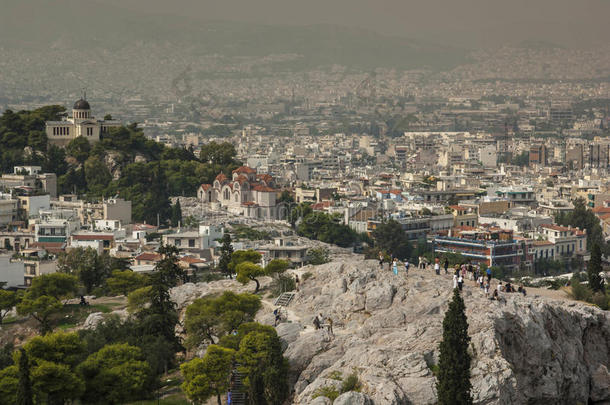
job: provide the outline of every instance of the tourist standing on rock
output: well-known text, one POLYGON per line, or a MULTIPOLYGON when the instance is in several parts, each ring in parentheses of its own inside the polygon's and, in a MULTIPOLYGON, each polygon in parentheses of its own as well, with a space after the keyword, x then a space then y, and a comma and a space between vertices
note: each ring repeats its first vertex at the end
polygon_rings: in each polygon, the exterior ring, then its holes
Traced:
POLYGON ((313 323, 315 330, 319 330, 321 325, 320 326, 320 321, 317 316, 315 316, 313 322, 313 323))
POLYGON ((488 283, 492 282, 491 281, 492 276, 492 272, 490 268, 488 267, 486 271, 488 283))
POLYGON ((435 261, 434 268, 436 275, 440 275, 440 261, 438 257, 434 259, 436 260, 435 261))
POLYGON ((409 259, 405 260, 404 264, 405 268, 405 274, 408 275, 409 268, 410 264, 408 260, 409 259))
POLYGON ((398 260, 395 258, 394 257, 392 264, 392 270, 395 275, 398 275, 398 260))
POLYGON ((502 292, 504 289, 501 281, 500 281, 497 287, 497 291, 500 292, 502 292))
POLYGON ((459 276, 460 271, 460 267, 459 264, 457 264, 456 263, 455 268, 454 274, 456 277, 459 276))
POLYGON ((335 335, 334 334, 333 329, 333 321, 331 317, 329 317, 327 323, 328 321, 328 331, 331 336, 335 335))
POLYGON ((382 270, 383 267, 383 260, 384 260, 382 252, 380 252, 379 255, 379 265, 382 270))
POLYGON ((485 296, 487 298, 489 297, 489 293, 490 285, 488 281, 484 286, 485 296))
POLYGON ((444 270, 446 276, 448 274, 448 270, 449 264, 448 258, 445 258, 444 265, 444 270))
POLYGON ((456 274, 454 274, 453 277, 453 289, 457 288, 458 286, 458 278, 456 274))
POLYGON ((464 278, 460 275, 457 280, 459 290, 462 291, 464 280, 464 278))
POLYGON ((296 290, 298 293, 299 289, 299 285, 300 281, 298 274, 296 274, 295 277, 295 282, 296 290))
POLYGON ((483 279, 482 275, 479 275, 477 280, 477 284, 478 283, 480 288, 482 289, 484 288, 483 279))

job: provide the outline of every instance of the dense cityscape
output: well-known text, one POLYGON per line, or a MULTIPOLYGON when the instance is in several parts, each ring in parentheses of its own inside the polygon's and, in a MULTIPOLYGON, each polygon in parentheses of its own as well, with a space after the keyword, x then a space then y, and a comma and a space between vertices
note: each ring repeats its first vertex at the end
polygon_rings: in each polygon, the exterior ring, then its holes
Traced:
POLYGON ((315 29, 294 28, 213 26, 218 32, 244 36, 231 45, 163 41, 134 23, 133 32, 156 39, 125 41, 122 47, 96 44, 79 48, 63 34, 41 49, 30 37, 0 42, 0 404, 312 404, 436 404, 605 403, 610 400, 610 97, 610 48, 603 46, 575 48, 535 40, 477 49, 435 46, 342 30, 337 43, 361 42, 368 53, 379 47, 378 61, 339 51, 321 40, 318 54, 292 38, 302 35, 316 47, 315 29), (293 51, 274 43, 251 52, 243 50, 260 39, 284 34, 293 51), (394 60, 378 40, 410 49, 394 60))

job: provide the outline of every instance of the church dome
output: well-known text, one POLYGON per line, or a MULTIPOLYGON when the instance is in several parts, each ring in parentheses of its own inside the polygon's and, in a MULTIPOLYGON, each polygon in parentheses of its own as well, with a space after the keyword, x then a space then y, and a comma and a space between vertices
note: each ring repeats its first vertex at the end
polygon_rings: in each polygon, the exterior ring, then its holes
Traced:
POLYGON ((80 99, 74 103, 73 109, 78 110, 90 110, 90 106, 88 102, 82 98, 80 99))

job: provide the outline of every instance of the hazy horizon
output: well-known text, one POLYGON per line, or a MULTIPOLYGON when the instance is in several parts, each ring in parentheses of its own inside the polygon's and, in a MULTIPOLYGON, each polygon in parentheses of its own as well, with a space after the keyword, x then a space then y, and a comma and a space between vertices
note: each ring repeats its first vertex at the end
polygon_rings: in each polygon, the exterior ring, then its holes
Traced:
POLYGON ((162 0, 98 0, 98 2, 149 14, 165 14, 187 17, 201 21, 231 21, 270 25, 306 25, 326 24, 367 29, 382 34, 411 38, 447 45, 473 48, 518 43, 525 41, 543 41, 562 46, 586 48, 609 44, 610 26, 607 22, 607 17, 610 13, 610 0, 584 0, 577 2, 569 0, 514 0, 510 2, 497 0, 381 0, 374 2, 367 0, 312 0, 305 2, 286 0, 232 0, 228 1, 206 0, 176 0, 170 3, 162 0))

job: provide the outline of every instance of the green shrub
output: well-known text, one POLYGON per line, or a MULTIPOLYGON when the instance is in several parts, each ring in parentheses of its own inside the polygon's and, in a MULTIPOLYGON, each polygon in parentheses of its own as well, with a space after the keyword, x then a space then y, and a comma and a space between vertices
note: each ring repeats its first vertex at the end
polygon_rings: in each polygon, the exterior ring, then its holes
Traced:
POLYGON ((361 388, 361 384, 359 380, 358 376, 356 373, 352 373, 343 380, 341 387, 341 393, 349 392, 350 391, 354 391, 359 392, 361 388))
POLYGON ((278 296, 285 292, 292 291, 296 289, 296 284, 294 278, 288 275, 280 274, 273 282, 271 289, 274 296, 278 296))
POLYGON ((199 282, 210 282, 224 279, 225 278, 223 274, 222 273, 214 272, 206 272, 198 274, 197 273, 196 277, 199 282))
POLYGON ((327 377, 327 378, 336 380, 341 381, 342 379, 342 373, 339 371, 332 371, 327 377))
POLYGON ((324 386, 319 388, 317 388, 312 397, 314 399, 321 396, 326 397, 333 401, 339 396, 339 392, 335 387, 331 386, 324 386))
POLYGON ((303 274, 301 278, 304 281, 312 277, 313 275, 313 273, 309 272, 307 272, 303 274))
POLYGON ((324 247, 314 248, 308 250, 306 259, 310 264, 315 265, 319 265, 327 263, 330 261, 330 252, 328 248, 324 247))
POLYGON ((580 283, 577 278, 573 278, 571 282, 571 290, 570 294, 573 299, 577 300, 586 301, 590 301, 592 297, 592 292, 589 287, 585 285, 580 283))
POLYGON ((609 297, 605 294, 600 292, 594 293, 591 299, 591 302, 598 307, 603 310, 608 310, 609 308, 610 301, 609 297))

